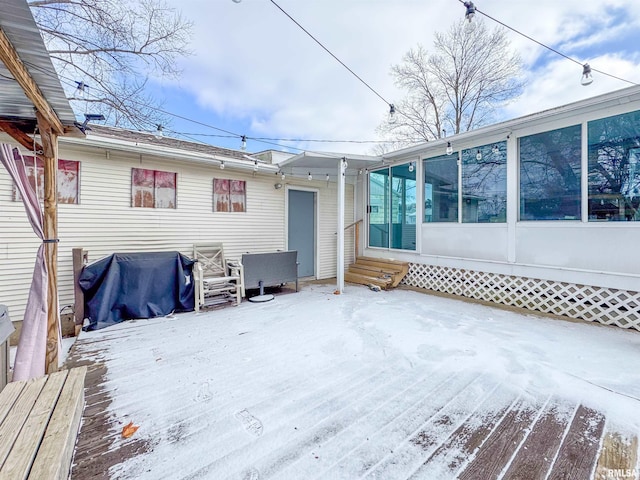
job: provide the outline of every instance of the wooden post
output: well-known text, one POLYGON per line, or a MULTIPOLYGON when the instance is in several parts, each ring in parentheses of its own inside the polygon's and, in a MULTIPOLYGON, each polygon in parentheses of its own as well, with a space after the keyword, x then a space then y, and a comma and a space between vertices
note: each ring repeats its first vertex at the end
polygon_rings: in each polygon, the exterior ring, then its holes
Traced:
POLYGON ((75 336, 79 335, 84 319, 84 294, 78 283, 79 277, 87 259, 87 252, 80 248, 74 248, 72 250, 74 285, 74 309, 75 331, 75 336))
POLYGON ((44 165, 44 225, 45 247, 45 260, 48 270, 48 283, 47 306, 48 310, 45 370, 47 374, 52 373, 58 370, 58 343, 60 324, 58 305, 57 270, 57 184, 58 150, 57 135, 49 123, 40 112, 36 112, 43 151, 42 158, 44 165))

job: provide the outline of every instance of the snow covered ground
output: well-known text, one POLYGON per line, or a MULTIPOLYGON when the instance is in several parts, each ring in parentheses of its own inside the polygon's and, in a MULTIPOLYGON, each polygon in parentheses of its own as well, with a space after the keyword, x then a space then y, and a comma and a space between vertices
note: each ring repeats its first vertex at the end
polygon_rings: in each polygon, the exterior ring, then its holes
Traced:
POLYGON ((427 447, 414 437, 418 431, 441 443, 465 421, 477 427, 519 402, 538 404, 560 417, 574 415, 577 403, 599 411, 616 431, 636 435, 640 427, 640 332, 526 314, 405 290, 374 292, 361 286, 347 286, 344 295, 333 295, 334 285, 307 285, 299 293, 277 295, 274 301, 261 304, 243 302, 240 306, 154 319, 130 321, 95 332, 81 333, 71 357, 95 360, 108 366, 107 380, 103 387, 111 393, 110 415, 111 449, 121 448, 126 442, 143 440, 152 448, 111 468, 111 478, 143 479, 206 478, 264 479, 351 478, 455 478, 454 469, 471 460, 453 449, 425 466, 422 461, 427 447), (433 405, 446 405, 446 423, 433 422, 425 412, 433 405), (141 427, 130 440, 120 438, 121 427, 131 421, 141 427))

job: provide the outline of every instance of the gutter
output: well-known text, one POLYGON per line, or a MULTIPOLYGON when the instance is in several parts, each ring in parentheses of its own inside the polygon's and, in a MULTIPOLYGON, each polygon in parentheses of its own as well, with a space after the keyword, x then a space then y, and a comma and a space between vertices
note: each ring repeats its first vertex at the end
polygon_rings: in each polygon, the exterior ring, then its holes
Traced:
POLYGON ((265 163, 256 158, 245 155, 246 160, 240 160, 236 158, 179 149, 168 147, 143 144, 104 137, 92 136, 88 136, 84 138, 78 138, 60 137, 59 140, 61 144, 93 147, 108 150, 112 150, 143 155, 148 155, 163 158, 167 158, 177 161, 219 166, 224 162, 225 166, 233 169, 254 171, 257 162, 259 168, 257 173, 272 173, 278 171, 278 166, 265 163))

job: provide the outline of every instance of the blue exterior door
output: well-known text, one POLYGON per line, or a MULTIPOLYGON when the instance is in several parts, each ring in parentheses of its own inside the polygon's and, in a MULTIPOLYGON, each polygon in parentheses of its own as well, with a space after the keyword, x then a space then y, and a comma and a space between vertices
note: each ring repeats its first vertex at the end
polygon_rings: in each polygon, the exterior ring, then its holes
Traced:
POLYGON ((315 212, 316 192, 289 189, 288 194, 288 250, 297 250, 298 265, 298 277, 310 277, 316 275, 315 268, 315 251, 316 223, 315 212))

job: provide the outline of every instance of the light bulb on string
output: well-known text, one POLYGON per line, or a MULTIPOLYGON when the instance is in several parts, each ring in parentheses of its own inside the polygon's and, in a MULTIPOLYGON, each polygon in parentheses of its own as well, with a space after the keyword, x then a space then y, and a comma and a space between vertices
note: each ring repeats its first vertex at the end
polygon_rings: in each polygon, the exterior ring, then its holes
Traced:
POLYGON ((395 106, 394 104, 389 104, 389 111, 388 118, 388 122, 392 124, 396 122, 397 120, 397 118, 395 106))
POLYGON ((155 132, 154 131, 154 136, 157 138, 162 138, 163 136, 163 127, 161 124, 157 124, 157 128, 155 132))
POLYGON ((493 145, 492 149, 492 153, 495 155, 498 155, 500 153, 500 149, 499 149, 498 145, 493 145))
POLYGON ((222 170, 226 169, 225 168, 225 162, 223 161, 221 161, 219 168, 222 170))
POLYGON ((258 163, 256 159, 254 162, 254 164, 253 171, 256 172, 258 171, 258 163))
POLYGON ((480 150, 478 148, 476 155, 476 159, 477 161, 481 161, 482 159, 482 154, 480 150))
POLYGON ((452 142, 447 142, 446 153, 447 155, 451 155, 453 153, 453 149, 451 143, 452 142))
POLYGON ((474 16, 476 11, 473 2, 469 1, 464 2, 464 4, 466 8, 465 19, 466 19, 470 22, 471 22, 474 16))
POLYGON ((247 144, 247 139, 245 135, 242 135, 241 138, 241 150, 246 150, 247 144))
POLYGON ((587 62, 583 66, 583 72, 581 80, 581 85, 586 86, 590 85, 593 81, 593 77, 592 75, 591 68, 587 62))
POLYGON ((313 178, 312 174, 311 173, 310 171, 308 174, 308 177, 307 177, 310 182, 313 178))
POLYGON ((414 170, 414 166, 413 162, 410 162, 408 168, 409 172, 413 172, 414 170))
POLYGON ((85 81, 76 81, 77 87, 75 93, 75 98, 82 99, 85 97, 86 90, 90 87, 83 82, 85 81))

